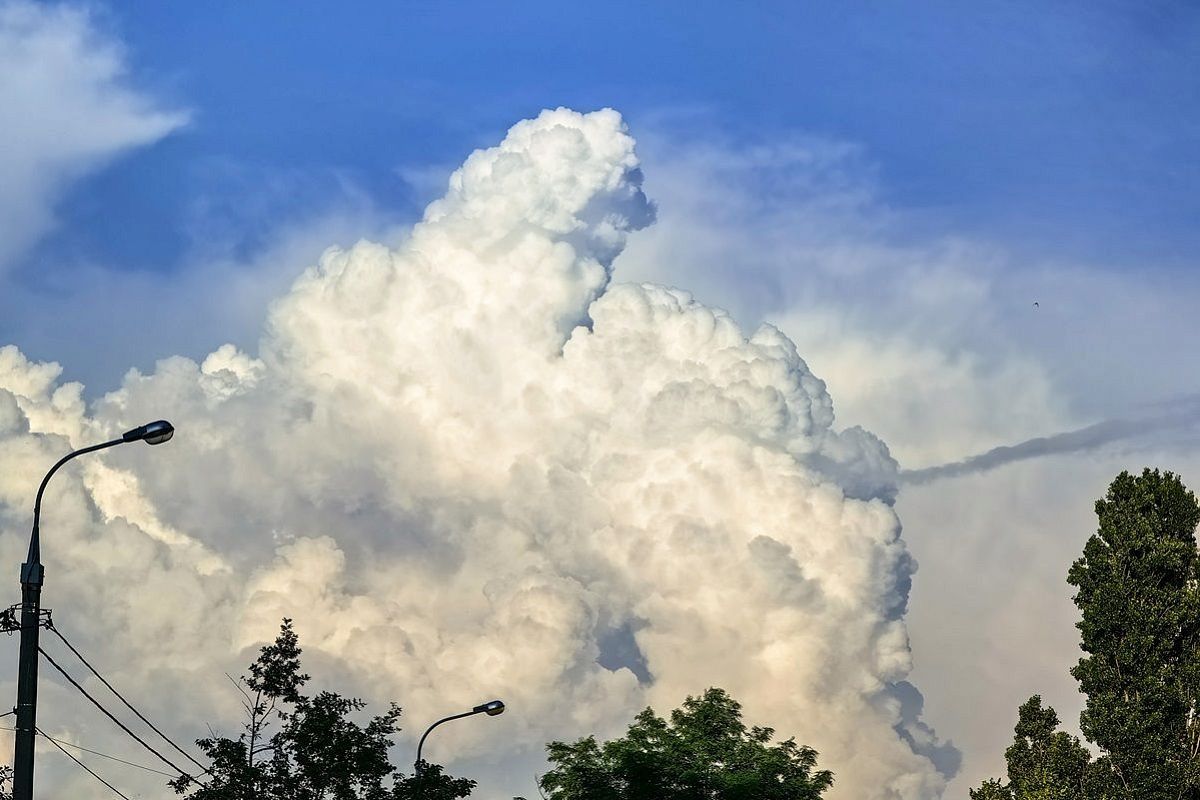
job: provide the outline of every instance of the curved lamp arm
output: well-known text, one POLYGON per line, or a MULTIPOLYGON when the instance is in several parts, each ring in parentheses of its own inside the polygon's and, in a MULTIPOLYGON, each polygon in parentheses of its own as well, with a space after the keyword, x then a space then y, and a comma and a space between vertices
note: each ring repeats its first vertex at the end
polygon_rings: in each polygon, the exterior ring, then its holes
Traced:
POLYGON ((475 707, 469 711, 446 717, 435 722, 423 733, 418 745, 415 766, 418 773, 422 762, 421 753, 425 738, 437 727, 446 722, 484 713, 490 716, 496 716, 503 713, 506 705, 500 700, 494 700, 475 707))
POLYGON ((120 438, 76 450, 63 457, 47 472, 40 485, 36 496, 31 537, 26 562, 22 566, 21 583, 41 586, 43 579, 44 571, 40 562, 40 516, 43 494, 52 476, 67 462, 78 456, 99 450, 130 442, 143 440, 152 445, 168 441, 173 435, 174 427, 163 419, 128 431, 120 438))
POLYGON ((40 514, 43 494, 52 476, 68 461, 78 456, 91 452, 124 443, 124 439, 117 439, 108 442, 83 448, 72 452, 60 459, 48 472, 43 479, 38 490, 35 503, 32 531, 26 563, 22 565, 21 583, 41 584, 43 576, 40 561, 40 514))

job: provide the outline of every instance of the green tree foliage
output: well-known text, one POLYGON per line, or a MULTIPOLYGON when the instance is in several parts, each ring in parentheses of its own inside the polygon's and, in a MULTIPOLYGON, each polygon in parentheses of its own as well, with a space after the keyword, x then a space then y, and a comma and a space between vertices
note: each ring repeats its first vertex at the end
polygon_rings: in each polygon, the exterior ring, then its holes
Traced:
POLYGON ((1146 469, 1138 477, 1122 471, 1095 507, 1100 525, 1069 572, 1068 583, 1077 589, 1073 600, 1081 612, 1081 646, 1086 654, 1071 671, 1088 700, 1080 719, 1082 733, 1101 752, 1093 761, 1076 739, 1056 730, 1058 720, 1052 709, 1042 709, 1037 696, 1021 707, 1015 743, 1006 752, 1009 782, 989 781, 971 793, 972 800, 1200 800, 1200 569, 1195 532, 1200 520, 1200 504, 1175 474, 1146 469))
POLYGON ((1080 721, 1083 734, 1104 752, 1096 771, 1111 795, 1134 798, 1200 798, 1200 722, 1198 712, 1200 620, 1195 529, 1200 520, 1200 505, 1175 474, 1146 469, 1139 478, 1124 472, 1110 485, 1106 498, 1096 503, 1099 528, 1069 572, 1068 582, 1078 589, 1074 601, 1081 611, 1081 645, 1087 654, 1072 671, 1088 700, 1080 721))
POLYGON ((681 709, 674 710, 668 723, 649 708, 639 714, 623 738, 600 744, 592 736, 570 744, 555 741, 546 746, 553 768, 538 782, 549 800, 818 800, 834 779, 829 771, 815 771, 817 753, 810 748, 797 745, 792 738, 771 746, 774 731, 770 728, 746 727, 741 720, 741 706, 720 689, 713 688, 698 698, 688 697, 681 709))
POLYGON ((454 800, 468 796, 476 784, 470 779, 455 779, 444 775, 442 766, 421 760, 414 776, 401 779, 396 782, 391 800, 454 800))
POLYGON ((419 797, 431 800, 455 800, 469 796, 475 784, 472 780, 448 778, 437 765, 429 765, 416 777, 397 773, 387 759, 392 735, 399 730, 400 709, 393 704, 388 711, 361 725, 350 718, 365 708, 365 702, 323 690, 312 697, 303 691, 310 677, 300 672, 300 648, 290 620, 285 619, 274 643, 263 648, 243 682, 247 721, 239 738, 210 737, 196 742, 213 764, 207 774, 199 777, 206 786, 186 777, 173 782, 173 789, 193 800, 408 800, 419 797))
POLYGON ((992 780, 986 782, 979 788, 970 792, 971 800, 1084 800, 1090 755, 1077 738, 1057 729, 1059 722, 1056 712, 1051 708, 1042 706, 1040 696, 1035 696, 1020 707, 1014 742, 1006 751, 1008 783, 992 780))

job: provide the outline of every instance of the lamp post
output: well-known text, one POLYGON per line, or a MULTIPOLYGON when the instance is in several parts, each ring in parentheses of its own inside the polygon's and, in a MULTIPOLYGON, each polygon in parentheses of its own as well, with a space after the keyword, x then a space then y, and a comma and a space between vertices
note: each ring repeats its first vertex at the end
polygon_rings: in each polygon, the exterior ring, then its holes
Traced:
POLYGON ((164 419, 129 430, 118 439, 76 450, 61 458, 43 478, 36 497, 32 530, 27 558, 21 569, 22 595, 13 782, 13 800, 33 800, 33 783, 39 641, 41 622, 40 595, 45 571, 40 561, 40 513, 43 494, 50 479, 66 462, 78 456, 129 442, 142 441, 155 445, 168 441, 174 434, 174 427, 164 419))
POLYGON ((426 730, 419 741, 414 769, 415 773, 419 778, 422 763, 421 752, 425 739, 433 729, 446 722, 483 713, 489 716, 496 716, 502 714, 505 709, 505 704, 499 700, 494 700, 474 707, 469 711, 446 717, 435 722, 426 730))

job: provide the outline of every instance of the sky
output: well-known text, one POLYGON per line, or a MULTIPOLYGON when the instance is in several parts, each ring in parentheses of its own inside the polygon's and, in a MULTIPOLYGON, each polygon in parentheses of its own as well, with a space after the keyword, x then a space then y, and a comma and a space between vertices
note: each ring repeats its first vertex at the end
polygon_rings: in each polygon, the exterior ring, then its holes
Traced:
MULTIPOLYGON (((1079 656, 1066 570, 1094 526, 1090 505, 1119 470, 1161 465, 1197 482, 1196 270, 1200 126, 1199 11, 1189 3, 633 4, 474 3, 86 5, 0 1, 0 316, 0 427, 5 438, 0 551, 19 563, 34 473, 67 445, 164 415, 181 428, 172 450, 116 454, 63 479, 64 550, 47 556, 49 588, 69 563, 81 578, 55 607, 105 608, 111 618, 79 636, 187 740, 237 717, 222 671, 239 672, 282 615, 292 615, 318 675, 406 707, 405 752, 417 722, 474 693, 507 693, 509 714, 444 737, 450 771, 479 775, 484 800, 531 792, 542 741, 619 729, 646 702, 664 711, 719 680, 747 703, 748 714, 818 747, 846 797, 952 798, 1000 771, 1017 705, 1040 692, 1073 727, 1082 702, 1067 671, 1079 656), (160 609, 145 622, 134 599, 108 585, 120 563, 141 557, 139 597, 160 609), (671 567, 677 561, 705 571, 740 566, 698 587, 671 567), (197 689, 182 708, 171 706, 182 670, 197 689), (143 665, 118 667, 120 645, 142 655, 143 665), (512 563, 492 577, 486 560, 498 551, 512 563)), ((60 733, 79 742, 114 742, 101 721, 52 712, 60 733)), ((86 797, 106 797, 47 753, 39 779, 86 797)), ((148 797, 168 796, 141 776, 123 776, 148 797)), ((75 708, 50 678, 45 702, 75 708)))

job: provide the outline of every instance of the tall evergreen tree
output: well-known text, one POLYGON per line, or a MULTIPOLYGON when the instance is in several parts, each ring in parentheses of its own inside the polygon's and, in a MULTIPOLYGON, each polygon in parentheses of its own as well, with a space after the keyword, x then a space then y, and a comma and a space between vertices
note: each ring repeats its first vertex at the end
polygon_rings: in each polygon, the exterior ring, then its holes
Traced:
POLYGON ((1195 532, 1200 516, 1196 498, 1173 473, 1147 469, 1137 478, 1123 471, 1112 483, 1105 498, 1095 504, 1100 528, 1086 543, 1082 557, 1071 567, 1067 581, 1077 589, 1074 601, 1083 614, 1078 626, 1085 656, 1072 671, 1088 701, 1081 717, 1081 731, 1104 752, 1097 765, 1097 777, 1112 796, 1158 800, 1200 797, 1200 722, 1197 718, 1200 669, 1200 594, 1197 589, 1197 550, 1195 532))
POLYGON ((1041 709, 1038 697, 1022 706, 1015 744, 1006 752, 1010 782, 989 781, 971 793, 973 800, 1200 800, 1200 566, 1195 535, 1200 513, 1196 498, 1174 473, 1145 469, 1139 477, 1122 471, 1095 507, 1099 526, 1068 573, 1068 583, 1077 589, 1073 600, 1080 610, 1081 647, 1086 654, 1071 671, 1088 700, 1080 719, 1082 733, 1101 753, 1091 761, 1076 739, 1056 730, 1057 718, 1051 709, 1041 709))

